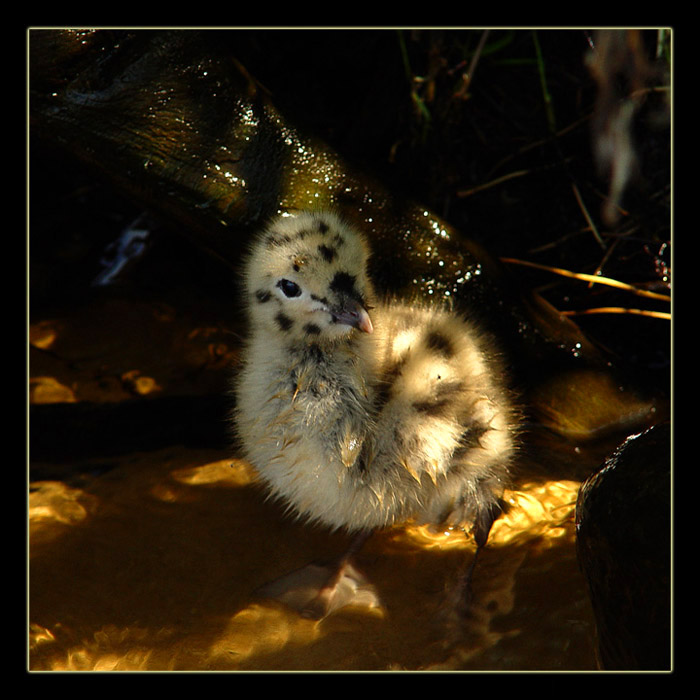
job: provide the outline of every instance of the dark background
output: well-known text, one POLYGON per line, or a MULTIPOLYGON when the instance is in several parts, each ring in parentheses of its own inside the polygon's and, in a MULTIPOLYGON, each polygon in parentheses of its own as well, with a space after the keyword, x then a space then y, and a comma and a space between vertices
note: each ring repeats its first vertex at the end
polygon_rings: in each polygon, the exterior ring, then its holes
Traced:
MULTIPOLYGON (((463 233, 484 245, 493 254, 581 272, 599 274, 668 293, 670 282, 670 129, 665 93, 650 93, 633 122, 639 170, 624 195, 625 215, 612 230, 601 223, 600 210, 608 184, 593 162, 591 123, 599 89, 584 61, 596 36, 585 30, 490 30, 468 85, 463 80, 483 36, 482 30, 228 30, 216 38, 230 45, 231 52, 270 93, 272 101, 291 123, 323 139, 352 164, 380 177, 390 190, 408 196, 443 217, 463 233), (589 229, 573 187, 577 188, 604 241, 604 250, 589 229), (500 184, 482 187, 506 175, 500 184)), ((81 303, 93 293, 90 288, 105 247, 142 211, 50 145, 32 141, 30 152, 31 198, 30 274, 31 316, 38 317, 59 306, 81 303)), ((590 315, 573 317, 591 338, 611 352, 655 391, 668 392, 670 364, 670 334, 668 321, 629 315, 590 315)), ((537 288, 559 310, 623 306, 669 311, 667 304, 521 267, 509 266, 525 285, 537 288)), ((170 242, 150 255, 187 258, 191 281, 220 294, 219 283, 228 284, 214 264, 185 243, 170 242)), ((642 33, 650 61, 657 51, 658 32, 651 30, 642 33)), ((661 59, 656 88, 667 84, 667 62, 661 59)), ((159 283, 147 266, 141 270, 141 282, 159 283)))

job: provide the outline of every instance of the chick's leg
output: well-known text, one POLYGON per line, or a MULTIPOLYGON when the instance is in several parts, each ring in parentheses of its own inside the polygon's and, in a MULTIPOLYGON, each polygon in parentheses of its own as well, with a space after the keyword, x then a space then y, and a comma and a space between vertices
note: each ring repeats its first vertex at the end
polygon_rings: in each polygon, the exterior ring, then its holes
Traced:
MULTIPOLYGON (((468 618, 474 603, 472 584, 479 556, 487 544, 489 535, 494 522, 503 513, 500 504, 492 503, 478 511, 473 524, 472 533, 476 547, 475 553, 469 564, 465 564, 459 576, 457 584, 448 596, 448 607, 461 618, 468 618)), ((465 535, 469 535, 465 530, 465 535)))

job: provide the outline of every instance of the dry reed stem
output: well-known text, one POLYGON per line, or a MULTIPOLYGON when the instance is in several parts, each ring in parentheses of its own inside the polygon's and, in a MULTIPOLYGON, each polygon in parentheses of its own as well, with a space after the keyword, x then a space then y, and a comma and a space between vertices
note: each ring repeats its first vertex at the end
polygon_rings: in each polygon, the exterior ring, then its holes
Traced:
POLYGON ((621 307, 598 307, 582 310, 573 310, 559 311, 560 314, 566 316, 597 314, 628 314, 639 315, 667 320, 671 320, 671 313, 641 309, 621 307))
POLYGON ((588 224, 588 226, 602 249, 605 250, 606 248, 605 244, 597 228, 584 203, 579 190, 576 184, 572 182, 572 188, 578 204, 588 224))
POLYGON ((637 295, 669 302, 671 301, 671 297, 667 295, 640 289, 632 285, 609 278, 601 276, 575 272, 527 261, 511 258, 503 257, 499 259, 505 263, 517 264, 551 272, 563 276, 575 279, 614 287, 631 292, 637 295))

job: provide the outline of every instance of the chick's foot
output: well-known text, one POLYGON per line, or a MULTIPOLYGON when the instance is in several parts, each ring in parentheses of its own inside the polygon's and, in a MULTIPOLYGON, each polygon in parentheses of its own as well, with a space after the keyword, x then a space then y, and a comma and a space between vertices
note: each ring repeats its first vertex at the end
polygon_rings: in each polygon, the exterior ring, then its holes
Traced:
POLYGON ((339 609, 350 605, 368 608, 381 608, 381 601, 375 588, 367 579, 350 561, 345 560, 340 563, 327 565, 314 563, 296 570, 258 589, 257 596, 277 600, 297 611, 304 617, 309 619, 320 620, 339 609))

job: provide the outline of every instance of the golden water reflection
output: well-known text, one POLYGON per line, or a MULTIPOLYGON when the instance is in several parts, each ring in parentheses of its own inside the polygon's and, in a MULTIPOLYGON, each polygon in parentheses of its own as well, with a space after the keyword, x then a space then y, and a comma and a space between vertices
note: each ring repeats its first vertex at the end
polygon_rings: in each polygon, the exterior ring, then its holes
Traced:
POLYGON ((467 621, 455 620, 450 598, 460 574, 473 555, 473 543, 458 531, 436 531, 427 527, 396 528, 374 535, 358 557, 358 565, 378 590, 383 607, 371 611, 351 606, 320 622, 308 621, 275 601, 255 599, 255 588, 312 561, 336 556, 347 546, 348 538, 284 519, 278 506, 267 502, 248 465, 218 452, 170 449, 130 456, 113 469, 76 487, 50 481, 34 484, 30 499, 30 668, 34 670, 258 670, 593 669, 594 665, 592 620, 575 557, 573 515, 578 481, 534 480, 506 493, 511 508, 494 526, 491 542, 480 558, 474 585, 475 604, 467 621))

